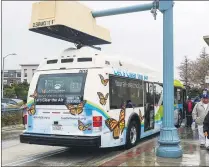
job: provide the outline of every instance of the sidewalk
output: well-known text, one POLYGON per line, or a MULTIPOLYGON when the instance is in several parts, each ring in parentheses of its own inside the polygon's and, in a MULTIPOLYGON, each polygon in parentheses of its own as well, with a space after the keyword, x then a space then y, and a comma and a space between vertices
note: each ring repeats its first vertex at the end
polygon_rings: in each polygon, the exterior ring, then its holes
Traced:
POLYGON ((209 166, 209 151, 204 148, 200 148, 198 141, 198 136, 197 131, 192 131, 191 128, 186 128, 183 127, 179 128, 179 135, 181 139, 181 143, 180 144, 183 150, 183 154, 182 158, 178 158, 174 159, 170 158, 165 158, 157 157, 156 154, 156 148, 158 144, 157 139, 158 137, 142 141, 139 145, 133 148, 122 153, 110 160, 99 165, 100 166, 209 166))
POLYGON ((19 125, 14 125, 10 126, 2 127, 1 132, 2 136, 2 140, 14 139, 19 138, 19 135, 23 132, 24 128, 25 127, 21 124, 19 125))

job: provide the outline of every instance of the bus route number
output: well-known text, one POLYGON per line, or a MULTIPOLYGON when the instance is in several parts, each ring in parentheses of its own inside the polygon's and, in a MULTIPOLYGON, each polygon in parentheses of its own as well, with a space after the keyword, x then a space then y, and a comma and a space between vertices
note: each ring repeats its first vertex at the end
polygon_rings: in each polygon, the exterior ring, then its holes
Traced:
POLYGON ((79 73, 88 73, 88 70, 79 70, 79 73))

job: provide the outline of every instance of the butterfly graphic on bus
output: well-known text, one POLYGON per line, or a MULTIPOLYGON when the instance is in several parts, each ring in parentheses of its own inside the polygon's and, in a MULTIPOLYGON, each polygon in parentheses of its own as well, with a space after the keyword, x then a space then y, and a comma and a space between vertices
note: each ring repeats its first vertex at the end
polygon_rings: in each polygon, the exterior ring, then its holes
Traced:
POLYGON ((79 120, 78 121, 78 129, 81 131, 87 131, 85 130, 89 129, 92 124, 91 123, 84 125, 84 123, 79 120))
POLYGON ((99 73, 100 80, 101 78, 101 82, 105 87, 109 81, 109 79, 104 79, 104 77, 100 74, 99 73))
POLYGON ((86 103, 86 100, 83 101, 76 106, 75 106, 71 104, 66 104, 66 106, 71 114, 74 115, 78 115, 82 113, 83 112, 83 108, 86 103))
POLYGON ((41 91, 44 95, 46 93, 46 89, 41 89, 41 91))
MULTIPOLYGON (((29 96, 30 97, 35 98, 33 99, 37 98, 38 95, 36 90, 35 89, 34 93, 29 96)), ((41 89, 42 94, 45 94, 46 93, 46 89, 41 89)))
POLYGON ((30 109, 28 106, 27 109, 29 115, 34 115, 36 112, 35 107, 34 103, 33 105, 31 105, 30 109))
POLYGON ((101 92, 97 92, 98 95, 100 100, 100 104, 105 105, 106 105, 107 100, 109 95, 109 93, 105 94, 107 95, 105 97, 101 92))
POLYGON ((107 120, 105 120, 106 127, 107 126, 111 132, 113 132, 113 138, 115 139, 119 139, 119 136, 122 135, 123 132, 125 127, 125 107, 123 106, 120 112, 119 119, 119 121, 116 120, 112 118, 108 118, 107 120))

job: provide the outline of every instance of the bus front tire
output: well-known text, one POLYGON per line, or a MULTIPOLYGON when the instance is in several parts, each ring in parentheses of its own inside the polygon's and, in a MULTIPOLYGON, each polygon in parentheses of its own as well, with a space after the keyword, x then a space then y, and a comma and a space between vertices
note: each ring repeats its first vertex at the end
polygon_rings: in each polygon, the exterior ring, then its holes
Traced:
POLYGON ((182 123, 182 115, 180 111, 178 111, 178 118, 177 125, 175 125, 176 128, 180 128, 182 123))
POLYGON ((134 147, 136 145, 138 138, 138 127, 136 121, 131 121, 131 122, 128 127, 127 132, 126 139, 126 143, 125 148, 128 149, 134 147))
POLYGON ((182 121, 182 113, 180 111, 178 114, 178 127, 181 127, 182 121))

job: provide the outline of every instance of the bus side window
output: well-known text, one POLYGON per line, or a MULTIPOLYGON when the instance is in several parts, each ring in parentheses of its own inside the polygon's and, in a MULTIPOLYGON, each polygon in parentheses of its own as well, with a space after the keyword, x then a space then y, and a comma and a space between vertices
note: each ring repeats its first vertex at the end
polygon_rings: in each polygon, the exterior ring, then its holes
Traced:
POLYGON ((119 109, 121 105, 121 96, 123 96, 121 89, 122 85, 121 86, 120 82, 119 78, 118 78, 111 76, 109 78, 109 88, 110 98, 109 96, 110 104, 110 109, 119 109))
POLYGON ((155 97, 154 95, 155 100, 153 101, 155 101, 155 105, 158 106, 162 105, 162 101, 160 105, 160 99, 162 95, 162 90, 163 90, 162 86, 161 86, 158 84, 154 84, 154 91, 155 97))
MULTIPOLYGON (((142 80, 119 77, 110 75, 109 80, 110 85, 109 89, 110 95, 110 109, 117 109, 115 108, 120 109, 122 104, 127 101, 130 100, 132 104, 133 104, 131 108, 136 107, 143 106, 143 93, 142 80)), ((129 107, 130 109, 130 106, 129 107)))

